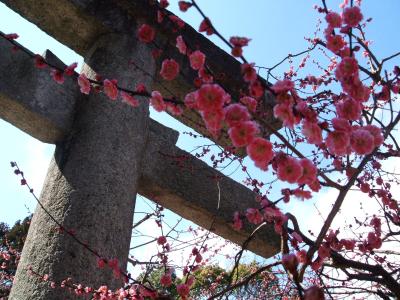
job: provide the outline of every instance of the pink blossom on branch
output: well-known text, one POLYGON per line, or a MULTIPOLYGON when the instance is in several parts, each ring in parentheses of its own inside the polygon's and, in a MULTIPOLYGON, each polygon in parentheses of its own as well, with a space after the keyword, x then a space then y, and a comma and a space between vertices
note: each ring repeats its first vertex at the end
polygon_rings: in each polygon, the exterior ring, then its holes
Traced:
POLYGON ((326 145, 328 149, 332 154, 340 156, 344 155, 348 153, 348 149, 350 142, 350 137, 349 132, 335 130, 329 133, 325 141, 326 145))
POLYGON ((221 110, 224 104, 225 91, 217 84, 205 84, 198 90, 197 97, 197 105, 199 110, 204 111, 221 110))
POLYGON ((155 37, 155 29, 149 25, 148 24, 145 24, 141 25, 138 31, 138 39, 143 42, 145 43, 149 43, 153 41, 155 37))
POLYGON ((191 109, 195 109, 198 110, 197 101, 197 96, 198 98, 197 92, 191 92, 186 95, 184 99, 184 102, 187 108, 191 109))
POLYGON ((240 37, 234 36, 236 37, 231 37, 229 41, 233 46, 231 53, 233 56, 237 57, 241 57, 243 53, 242 47, 247 46, 250 39, 249 39, 245 37, 240 37))
POLYGON ((302 168, 302 173, 300 177, 297 181, 298 184, 306 184, 311 185, 317 178, 317 169, 313 162, 306 158, 304 158, 300 160, 300 164, 302 168))
POLYGON ((178 2, 179 8, 182 12, 186 12, 192 5, 192 3, 187 1, 180 1, 178 2))
POLYGON ((350 133, 352 129, 352 128, 348 120, 343 118, 334 118, 331 120, 332 124, 332 125, 335 130, 350 133))
POLYGON ((164 100, 160 92, 156 91, 154 91, 151 93, 150 104, 156 111, 160 112, 165 111, 166 107, 165 101, 164 100))
POLYGON ((340 35, 329 35, 327 38, 327 48, 333 52, 334 53, 338 53, 346 44, 342 36, 340 35))
POLYGON ((168 273, 163 275, 162 275, 160 280, 160 284, 165 287, 169 287, 172 283, 172 278, 170 273, 168 273))
POLYGON ((343 17, 343 22, 347 25, 351 27, 355 27, 362 21, 363 17, 363 16, 359 7, 357 6, 353 6, 355 7, 348 7, 344 9, 342 19, 343 17))
POLYGON ((160 74, 163 78, 164 79, 170 81, 174 79, 175 79, 179 72, 179 64, 173 59, 165 59, 162 63, 160 74))
POLYGON ((185 42, 184 41, 182 36, 180 34, 176 39, 176 46, 178 49, 180 53, 185 55, 187 51, 187 47, 185 42))
POLYGON ((248 110, 252 112, 255 112, 258 104, 257 100, 252 97, 248 96, 243 96, 245 97, 240 98, 240 102, 247 106, 248 110))
POLYGON ((274 112, 274 116, 282 121, 284 126, 291 128, 292 128, 297 124, 300 122, 300 118, 297 116, 295 116, 293 109, 293 105, 289 103, 281 103, 275 105, 273 110, 274 112))
POLYGON ((307 253, 304 249, 302 250, 301 250, 297 252, 296 251, 296 255, 297 257, 299 262, 304 264, 305 263, 307 262, 307 253))
POLYGON ((339 117, 344 119, 351 120, 359 120, 361 116, 361 104, 357 101, 354 100, 350 98, 341 101, 336 104, 336 110, 339 117))
POLYGON ((294 190, 293 191, 293 195, 297 198, 303 201, 306 199, 311 199, 312 197, 312 195, 310 191, 305 190, 298 188, 294 190))
POLYGON ((162 245, 166 244, 167 242, 167 240, 165 236, 161 236, 157 238, 157 244, 162 245))
POLYGON ((335 73, 337 79, 340 81, 347 78, 348 77, 357 76, 359 68, 358 67, 358 62, 355 58, 351 57, 344 57, 341 61, 337 66, 335 73))
POLYGON ((139 106, 139 102, 135 97, 128 93, 123 91, 121 91, 120 96, 121 94, 122 101, 133 107, 135 107, 139 106))
POLYGON ((208 83, 213 83, 213 76, 203 67, 199 69, 198 74, 199 78, 201 79, 201 83, 205 84, 208 83))
POLYGON ((97 264, 98 268, 103 269, 105 267, 106 263, 104 259, 100 258, 97 259, 97 264))
POLYGON ((242 229, 243 225, 243 221, 241 219, 239 212, 235 212, 234 214, 233 223, 233 227, 236 231, 240 231, 242 229))
POLYGON ((186 284, 178 284, 176 288, 178 293, 182 298, 183 299, 187 299, 185 298, 189 295, 190 289, 190 287, 186 284))
POLYGON ((175 15, 169 15, 168 18, 175 24, 177 28, 182 29, 184 28, 185 24, 185 22, 177 16, 175 15))
POLYGON ((14 40, 19 38, 19 35, 16 33, 9 33, 11 34, 6 34, 4 35, 6 39, 10 40, 14 40))
POLYGON ((84 73, 81 73, 78 78, 78 84, 80 87, 80 89, 81 93, 86 94, 88 95, 90 92, 91 86, 90 82, 84 73))
POLYGON ((118 258, 111 258, 113 259, 109 259, 108 262, 108 266, 113 269, 118 269, 119 267, 119 263, 118 258))
POLYGON ((105 79, 103 82, 103 90, 106 95, 112 100, 116 100, 118 96, 117 82, 115 79, 111 80, 105 79))
POLYGON ((367 125, 362 128, 366 130, 373 136, 374 140, 374 147, 378 147, 381 146, 384 141, 384 136, 383 138, 382 132, 380 128, 374 125, 367 125))
POLYGON ((259 98, 263 96, 265 91, 264 87, 260 81, 258 80, 256 80, 251 82, 249 88, 250 96, 255 98, 259 98))
POLYGON ((214 110, 202 111, 201 115, 205 123, 207 129, 214 137, 218 137, 220 131, 222 127, 222 123, 225 117, 225 114, 223 109, 216 109, 214 110))
POLYGON ((64 75, 63 77, 63 72, 60 72, 62 71, 56 69, 52 69, 51 71, 51 75, 54 81, 55 81, 59 84, 63 84, 65 80, 64 75))
POLYGON ((362 128, 358 128, 360 129, 357 129, 352 132, 350 141, 351 147, 353 151, 360 155, 363 155, 371 153, 375 147, 374 138, 374 137, 369 131, 362 128))
POLYGON ((282 257, 282 264, 286 270, 293 274, 295 273, 298 265, 298 261, 296 256, 294 253, 290 253, 288 254, 284 254, 282 257))
POLYGON ((205 55, 201 51, 197 50, 195 51, 189 55, 190 65, 194 70, 198 70, 202 68, 205 62, 205 55))
POLYGON ((68 76, 72 76, 74 73, 74 71, 78 64, 76 63, 77 62, 73 63, 65 68, 64 73, 64 74, 68 76))
POLYGON ((34 57, 35 67, 41 69, 45 68, 47 65, 44 59, 41 55, 36 54, 34 57))
POLYGON ((236 46, 232 48, 231 52, 232 56, 237 57, 241 57, 243 55, 243 51, 242 47, 241 47, 236 46))
POLYGON ((160 7, 162 8, 166 8, 170 5, 169 4, 168 0, 160 0, 160 7))
POLYGON ((252 208, 248 208, 246 212, 246 217, 250 223, 257 225, 263 222, 264 219, 262 215, 258 209, 252 208))
POLYGON ((329 12, 326 16, 325 18, 330 27, 336 28, 340 28, 342 24, 342 20, 341 16, 337 13, 333 12, 329 12))
POLYGON ((235 147, 241 147, 246 146, 252 142, 257 134, 259 133, 259 129, 257 124, 255 122, 251 121, 246 121, 238 123, 236 126, 230 128, 228 132, 230 138, 232 142, 235 147))
POLYGON ((206 32, 207 35, 212 35, 214 32, 212 27, 211 22, 208 18, 205 18, 201 23, 199 27, 199 32, 206 32))
POLYGON ((244 121, 246 121, 250 119, 250 115, 247 109, 247 108, 240 104, 235 103, 230 105, 225 108, 225 120, 229 127, 231 127, 235 126, 244 121))
POLYGON ((369 250, 378 249, 382 247, 382 240, 377 234, 373 232, 369 232, 367 237, 368 245, 369 250))
POLYGON ((289 156, 284 159, 278 162, 277 175, 280 180, 285 181, 286 181, 293 184, 297 182, 301 177, 303 173, 303 168, 299 161, 299 160, 296 159, 292 157, 289 156))
POLYGON ((268 165, 272 159, 274 155, 272 148, 273 148, 271 142, 262 138, 255 138, 247 147, 246 149, 247 153, 251 159, 252 159, 257 167, 265 171, 268 167, 268 165))
POLYGON ((203 258, 201 254, 199 253, 198 252, 195 256, 195 262, 199 264, 200 263, 202 262, 203 258))
POLYGON ((283 79, 285 80, 280 80, 275 83, 271 88, 275 93, 285 93, 294 89, 294 82, 288 79, 283 79))
POLYGON ((183 111, 183 110, 182 106, 174 103, 168 102, 166 102, 166 111, 175 116, 177 116, 182 115, 183 111))
POLYGON ((241 47, 248 46, 248 44, 251 40, 251 39, 244 37, 232 36, 229 41, 232 45, 236 47, 236 46, 241 47))
POLYGON ((317 145, 322 143, 322 130, 320 126, 315 122, 311 122, 307 120, 304 120, 303 123, 302 132, 303 134, 306 138, 308 143, 313 144, 317 144, 317 145))
POLYGON ((146 93, 147 90, 145 85, 143 83, 139 83, 136 85, 135 92, 140 93, 146 93))
POLYGON ((241 73, 242 71, 244 81, 249 82, 254 82, 257 78, 257 74, 255 69, 254 68, 254 63, 248 64, 250 63, 243 63, 241 66, 241 73))

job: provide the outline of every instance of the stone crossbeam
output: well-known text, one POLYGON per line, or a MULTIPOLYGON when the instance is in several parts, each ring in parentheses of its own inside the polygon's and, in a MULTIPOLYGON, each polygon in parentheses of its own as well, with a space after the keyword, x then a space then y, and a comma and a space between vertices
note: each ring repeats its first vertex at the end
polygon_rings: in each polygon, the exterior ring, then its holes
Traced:
MULTIPOLYGON (((11 43, 3 38, 0 38, 0 117, 32 136, 41 141, 47 143, 55 143, 61 141, 70 128, 73 120, 75 103, 79 90, 76 89, 76 82, 67 79, 64 84, 60 85, 50 78, 49 69, 44 70, 40 70, 35 67, 32 58, 22 51, 13 51, 11 43)), ((64 64, 48 50, 44 56, 49 63, 58 66, 63 66, 64 64)))
MULTIPOLYGON (((152 25, 158 30, 155 42, 163 51, 161 56, 156 60, 156 69, 160 70, 161 63, 164 58, 173 58, 178 61, 181 67, 181 74, 177 79, 170 82, 165 81, 159 76, 154 80, 151 89, 161 91, 165 97, 176 97, 181 100, 188 92, 193 90, 193 81, 197 74, 190 68, 188 59, 177 51, 175 44, 177 33, 172 30, 172 25, 166 20, 161 24, 156 23, 157 17, 157 1, 141 0, 116 0, 112 1, 104 0, 100 1, 78 0, 0 0, 18 13, 64 44, 84 56, 93 43, 98 37, 111 32, 122 33, 135 37, 138 26, 142 23, 147 23, 152 25)), ((214 44, 187 24, 180 33, 192 49, 200 49, 207 55, 207 65, 221 85, 233 96, 236 102, 241 90, 247 90, 246 84, 242 80, 239 62, 214 44)), ((182 116, 177 117, 180 121, 202 134, 208 134, 198 113, 191 110, 186 110, 182 116)), ((279 128, 279 124, 273 117, 272 113, 273 97, 268 92, 262 100, 266 115, 265 120, 269 120, 272 126, 279 128)), ((231 145, 226 134, 222 134, 216 142, 222 146, 231 145)), ((267 84, 261 77, 262 83, 267 84)))
MULTIPOLYGON (((246 187, 223 175, 195 157, 175 146, 179 133, 150 119, 148 140, 138 188, 139 193, 197 224, 207 229, 214 220, 212 231, 226 239, 241 245, 254 230, 253 226, 247 225, 243 231, 239 232, 233 230, 231 224, 234 211, 246 209, 255 205, 254 193, 246 187)), ((60 143, 71 129, 75 111, 75 102, 83 97, 75 80, 68 76, 62 85, 57 84, 50 76, 49 69, 39 69, 34 66, 33 61, 24 51, 11 51, 12 45, 6 40, 0 38, 0 117, 34 137, 46 143, 60 143)), ((270 257, 279 251, 279 238, 274 232, 272 226, 268 226, 257 233, 248 248, 263 257, 270 257)), ((49 51, 45 52, 46 59, 54 65, 64 66, 62 62, 49 51)))

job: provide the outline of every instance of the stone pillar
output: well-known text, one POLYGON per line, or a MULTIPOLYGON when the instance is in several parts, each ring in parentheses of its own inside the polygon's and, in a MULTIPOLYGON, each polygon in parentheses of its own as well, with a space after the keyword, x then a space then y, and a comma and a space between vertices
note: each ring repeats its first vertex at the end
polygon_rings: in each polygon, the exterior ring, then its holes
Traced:
MULTIPOLYGON (((78 238, 107 258, 118 258, 122 269, 126 268, 131 236, 135 200, 142 159, 147 141, 149 121, 149 108, 147 99, 138 97, 141 103, 139 108, 133 108, 119 100, 113 102, 102 93, 98 94, 92 92, 88 97, 82 96, 77 102, 75 118, 70 134, 62 143, 57 144, 55 153, 50 165, 40 199, 43 204, 64 227, 75 231, 78 238)), ((79 245, 69 235, 58 233, 56 225, 38 205, 34 215, 18 268, 10 299, 20 300, 29 299, 76 299, 75 295, 60 288, 53 289, 47 284, 27 274, 27 270, 30 265, 34 271, 43 274, 48 274, 51 279, 58 282, 69 277, 76 282, 96 288, 104 284, 114 289, 123 285, 121 279, 115 279, 110 268, 98 269, 96 261, 96 257, 79 245)), ((130 67, 129 62, 133 60, 152 75, 155 71, 155 65, 149 48, 124 35, 111 34, 101 38, 90 51, 85 60, 88 66, 104 78, 117 79, 119 85, 133 89, 138 81, 150 86, 151 78, 130 67)), ((90 69, 85 67, 83 71, 90 75, 90 69)))

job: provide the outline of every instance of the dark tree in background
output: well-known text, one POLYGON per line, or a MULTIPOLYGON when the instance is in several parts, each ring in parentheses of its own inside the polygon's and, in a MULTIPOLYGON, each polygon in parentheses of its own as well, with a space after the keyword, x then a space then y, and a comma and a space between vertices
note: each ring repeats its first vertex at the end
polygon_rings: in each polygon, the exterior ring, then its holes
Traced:
POLYGON ((17 264, 27 235, 32 215, 30 215, 22 221, 18 220, 10 230, 9 226, 6 223, 0 222, 0 291, 0 299, 7 298, 10 291, 12 285, 12 281, 11 276, 14 276, 17 268, 17 264))

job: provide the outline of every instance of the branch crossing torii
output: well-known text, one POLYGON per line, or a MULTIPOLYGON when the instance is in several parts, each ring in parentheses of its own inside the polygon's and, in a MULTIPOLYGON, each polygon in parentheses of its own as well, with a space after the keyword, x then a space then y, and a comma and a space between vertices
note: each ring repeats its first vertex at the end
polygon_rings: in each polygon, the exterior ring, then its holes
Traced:
MULTIPOLYGON (((88 96, 81 94, 75 80, 67 78, 62 86, 52 80, 48 70, 37 69, 27 54, 21 51, 12 52, 9 41, 0 39, 0 117, 43 142, 56 144, 56 149, 39 199, 65 228, 76 228, 78 238, 106 257, 119 259, 122 269, 126 268, 130 242, 136 193, 141 194, 193 222, 207 228, 214 219, 213 232, 240 245, 248 238, 255 227, 247 225, 243 231, 237 232, 232 227, 233 212, 254 206, 255 194, 244 186, 221 174, 203 162, 175 146, 178 136, 177 132, 150 119, 148 101, 142 101, 139 107, 133 108, 119 101, 110 101, 105 95, 92 93, 88 96), (163 156, 190 157, 186 162, 191 168, 182 168, 163 156), (213 178, 220 178, 218 186, 213 178), (219 194, 221 201, 217 210, 219 194)), ((18 1, 3 2, 84 57, 83 72, 93 79, 95 72, 107 78, 117 78, 119 85, 133 90, 138 82, 162 90, 166 85, 158 86, 161 80, 156 80, 160 61, 153 58, 150 47, 135 40, 137 23, 153 20, 154 7, 146 1, 100 1, 72 0, 52 1, 36 0, 18 1), (126 66, 132 60, 148 73, 126 66)), ((25 244, 10 299, 59 299, 73 296, 61 290, 56 290, 28 275, 28 266, 59 281, 71 276, 74 281, 95 287, 106 283, 112 289, 122 284, 113 277, 112 271, 98 269, 95 257, 90 256, 84 248, 78 247, 68 235, 56 233, 54 224, 41 209, 37 207, 25 244)), ((240 64, 186 24, 184 35, 201 44, 212 69, 228 72, 230 76, 221 79, 225 87, 233 96, 240 81, 240 64)), ((250 250, 264 257, 270 257, 279 251, 279 238, 269 224, 256 234, 248 246, 250 250)), ((168 45, 169 33, 159 27, 158 42, 166 44, 164 55, 176 58, 187 73, 191 72, 187 61, 178 56, 174 43, 168 45)), ((193 76, 179 77, 176 82, 166 83, 169 90, 181 98, 192 88, 193 76)), ((198 131, 205 134, 198 115, 192 113, 179 120, 198 131)), ((51 64, 64 67, 60 60, 47 50, 45 57, 51 64)), ((229 145, 226 138, 215 141, 223 146, 229 145)), ((266 105, 272 100, 266 95, 266 105)))

